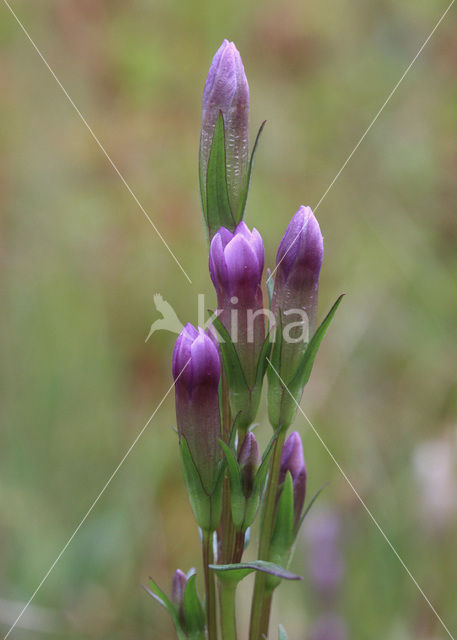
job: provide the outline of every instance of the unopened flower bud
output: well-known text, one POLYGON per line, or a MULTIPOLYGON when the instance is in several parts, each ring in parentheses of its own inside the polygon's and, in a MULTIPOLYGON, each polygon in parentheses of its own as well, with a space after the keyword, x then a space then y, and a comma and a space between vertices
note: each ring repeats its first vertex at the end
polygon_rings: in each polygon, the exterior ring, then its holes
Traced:
POLYGON ((279 486, 283 485, 287 472, 291 473, 293 485, 294 505, 294 529, 296 529, 302 513, 305 500, 306 490, 306 482, 307 476, 305 462, 303 454, 302 442, 298 432, 294 431, 288 437, 283 445, 279 478, 279 486))
POLYGON ((202 125, 200 143, 200 168, 202 199, 206 199, 206 176, 216 122, 221 112, 224 122, 227 189, 230 203, 235 219, 239 209, 249 163, 249 88, 241 57, 234 43, 224 40, 214 57, 211 64, 204 88, 202 103, 202 125))
POLYGON ((265 338, 265 313, 263 309, 263 297, 261 287, 261 281, 264 264, 264 250, 262 238, 255 228, 251 232, 244 222, 239 222, 233 233, 224 227, 220 228, 211 241, 209 257, 209 268, 211 277, 217 293, 218 305, 218 318, 229 334, 244 373, 246 387, 243 391, 231 389, 231 403, 233 415, 241 414, 238 423, 239 428, 245 431, 255 418, 260 398, 261 382, 256 377, 258 361, 265 338))
POLYGON ((179 608, 183 604, 185 588, 188 580, 186 574, 179 569, 177 569, 174 575, 172 580, 171 599, 174 604, 179 608))
POLYGON ((292 422, 306 381, 295 378, 314 332, 317 309, 319 276, 323 258, 323 240, 319 225, 310 208, 301 206, 289 224, 281 242, 277 254, 277 263, 271 309, 275 316, 278 329, 274 340, 280 344, 276 351, 275 366, 269 372, 269 392, 268 401, 270 422, 276 428, 280 426, 287 428, 292 422), (289 383, 294 382, 294 388, 290 391, 289 383))
POLYGON ((255 228, 251 232, 244 222, 240 222, 233 233, 223 227, 215 234, 211 243, 209 257, 209 267, 211 278, 216 289, 221 321, 229 332, 235 345, 249 382, 253 381, 258 354, 265 337, 265 321, 263 311, 263 299, 261 287, 261 281, 264 264, 264 248, 261 236, 255 228))
POLYGON ((249 496, 252 492, 255 476, 261 460, 257 440, 252 432, 248 432, 243 442, 238 456, 238 460, 241 472, 241 476, 244 495, 249 496))
POLYGON ((221 436, 221 427, 218 390, 220 375, 220 360, 218 351, 212 339, 201 329, 197 329, 188 323, 177 339, 173 354, 173 375, 175 382, 176 412, 179 436, 185 438, 194 463, 206 491, 211 494, 218 472, 222 454, 218 440, 221 436))
POLYGON ((306 312, 308 320, 308 328, 310 337, 314 331, 317 309, 319 276, 323 259, 323 240, 319 225, 310 207, 301 206, 291 220, 281 241, 277 254, 277 264, 273 297, 272 302, 272 311, 277 314, 280 310, 283 316, 293 309, 301 309, 306 312))

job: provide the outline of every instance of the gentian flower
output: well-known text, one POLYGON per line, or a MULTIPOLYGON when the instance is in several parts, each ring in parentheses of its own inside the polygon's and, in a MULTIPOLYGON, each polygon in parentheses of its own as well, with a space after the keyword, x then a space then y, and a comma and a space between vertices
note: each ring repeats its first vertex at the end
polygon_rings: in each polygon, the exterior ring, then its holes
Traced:
POLYGON ((314 332, 317 309, 319 276, 323 259, 323 240, 319 225, 310 207, 301 206, 291 220, 282 239, 277 253, 275 283, 272 301, 272 311, 283 315, 293 309, 301 309, 306 312, 308 319, 309 332, 310 336, 314 332))
POLYGON ((269 415, 271 424, 276 428, 281 425, 286 429, 293 420, 296 410, 296 403, 300 400, 306 379, 303 383, 297 382, 295 378, 308 344, 314 333, 317 310, 319 277, 323 256, 323 240, 319 225, 311 209, 302 206, 297 211, 288 226, 278 249, 271 309, 275 316, 277 325, 282 330, 277 332, 275 339, 278 343, 275 360, 275 371, 269 370, 269 415), (294 379, 296 383, 292 391, 294 398, 290 397, 289 391, 285 389, 294 379))
POLYGON ((206 177, 215 128, 220 112, 223 116, 225 137, 226 175, 228 195, 234 219, 238 220, 237 214, 241 203, 243 189, 246 183, 249 160, 249 88, 241 57, 233 42, 224 41, 213 58, 205 84, 202 102, 202 123, 200 143, 200 172, 201 190, 204 210, 206 206, 206 177))
POLYGON ((235 345, 249 383, 253 382, 258 355, 265 337, 265 320, 262 312, 263 304, 261 281, 264 264, 264 250, 262 238, 255 228, 251 232, 244 222, 240 222, 233 233, 222 226, 210 242, 209 265, 210 275, 216 290, 221 321, 229 332, 235 345))
POLYGON ((176 412, 179 437, 185 439, 195 466, 200 476, 203 488, 210 494, 214 487, 218 472, 222 454, 218 440, 221 436, 221 426, 218 390, 220 375, 220 360, 218 350, 212 339, 201 329, 197 329, 188 323, 177 339, 173 354, 173 375, 175 382, 176 412))

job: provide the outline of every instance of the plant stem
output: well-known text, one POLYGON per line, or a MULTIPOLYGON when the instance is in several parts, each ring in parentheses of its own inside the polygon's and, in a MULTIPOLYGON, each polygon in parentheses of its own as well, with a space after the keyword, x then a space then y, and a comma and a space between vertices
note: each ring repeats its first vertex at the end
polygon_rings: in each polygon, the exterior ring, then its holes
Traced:
POLYGON ((223 640, 237 640, 236 630, 235 599, 236 583, 232 584, 225 581, 221 583, 220 596, 220 607, 222 635, 223 640))
POLYGON ((233 556, 231 562, 236 563, 240 563, 242 559, 243 551, 244 553, 245 537, 245 531, 241 532, 236 532, 235 545, 234 544, 233 556))
MULTIPOLYGON (((258 558, 261 560, 268 560, 268 555, 273 531, 276 503, 277 488, 280 468, 282 448, 287 430, 284 430, 279 433, 275 443, 270 468, 261 525, 258 558)), ((269 613, 266 612, 269 596, 265 596, 265 585, 266 577, 264 573, 258 572, 256 574, 254 591, 251 610, 250 633, 249 640, 261 640, 262 626, 268 626, 269 613), (267 621, 262 619, 267 616, 267 621)))
POLYGON ((203 534, 202 546, 203 564, 205 585, 208 640, 217 640, 216 598, 216 594, 214 576, 209 568, 209 564, 213 564, 213 532, 204 531, 203 534))
POLYGON ((262 638, 268 636, 269 623, 270 619, 271 607, 273 595, 272 590, 268 594, 264 594, 264 597, 262 609, 260 621, 260 637, 262 638))

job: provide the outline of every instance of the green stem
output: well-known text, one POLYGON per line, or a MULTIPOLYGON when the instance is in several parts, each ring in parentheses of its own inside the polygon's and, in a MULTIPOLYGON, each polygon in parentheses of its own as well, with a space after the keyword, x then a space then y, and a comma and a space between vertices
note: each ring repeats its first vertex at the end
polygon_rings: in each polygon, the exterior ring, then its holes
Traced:
POLYGON ((263 637, 267 638, 268 636, 269 625, 273 592, 271 591, 266 594, 265 593, 264 597, 261 615, 260 622, 260 637, 263 638, 263 637))
POLYGON ((209 570, 209 565, 213 563, 213 532, 204 531, 203 534, 202 546, 203 564, 205 585, 208 640, 217 640, 216 598, 215 582, 213 573, 209 570))
MULTIPOLYGON (((285 429, 279 433, 275 443, 271 462, 260 531, 259 552, 257 557, 261 560, 268 560, 269 550, 273 531, 276 503, 277 490, 281 459, 282 448, 286 433, 285 429)), ((269 596, 265 594, 265 588, 266 574, 257 571, 251 610, 250 632, 249 640, 261 640, 262 626, 265 627, 266 608, 268 605, 269 596)), ((266 623, 268 625, 268 619, 266 623)))
POLYGON ((235 599, 236 583, 234 584, 228 583, 227 581, 223 581, 221 585, 220 596, 220 604, 221 608, 220 612, 221 616, 221 620, 222 636, 223 640, 237 640, 236 630, 235 599))

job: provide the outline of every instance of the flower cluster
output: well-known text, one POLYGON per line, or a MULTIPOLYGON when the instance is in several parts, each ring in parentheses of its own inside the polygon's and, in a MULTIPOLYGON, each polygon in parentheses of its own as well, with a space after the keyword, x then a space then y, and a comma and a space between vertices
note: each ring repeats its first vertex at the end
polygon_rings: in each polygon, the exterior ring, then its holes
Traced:
POLYGON ((257 571, 251 614, 250 640, 259 640, 267 636, 271 595, 282 579, 297 579, 287 568, 299 528, 304 520, 307 476, 301 439, 296 431, 287 436, 322 339, 338 306, 339 300, 316 330, 319 278, 323 257, 323 240, 320 227, 310 207, 301 206, 289 222, 277 251, 276 266, 266 280, 269 304, 265 309, 262 280, 265 260, 264 244, 258 229, 250 229, 243 219, 257 142, 263 125, 249 156, 249 89, 241 57, 234 44, 225 40, 212 60, 203 95, 199 167, 202 205, 209 246, 209 274, 217 295, 217 311, 209 331, 187 324, 176 341, 172 368, 175 385, 176 415, 181 456, 190 503, 201 534, 206 595, 203 606, 195 589, 195 573, 185 574, 178 570, 173 579, 171 600, 152 582, 152 593, 171 613, 179 638, 218 639, 216 575, 220 582, 220 614, 223 640, 235 640, 234 593, 237 582, 251 571, 257 571), (268 415, 274 433, 262 456, 253 429, 256 424, 265 373, 268 378, 268 415), (261 511, 258 560, 245 565, 241 562, 250 527, 261 511))

